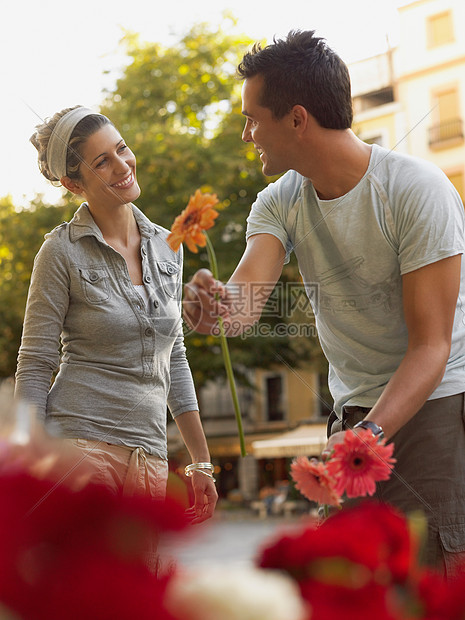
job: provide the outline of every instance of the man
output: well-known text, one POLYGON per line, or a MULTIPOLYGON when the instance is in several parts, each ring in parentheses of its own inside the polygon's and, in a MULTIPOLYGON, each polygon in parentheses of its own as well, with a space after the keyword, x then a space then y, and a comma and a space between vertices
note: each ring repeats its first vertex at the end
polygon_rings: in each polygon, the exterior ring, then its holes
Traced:
POLYGON ((245 55, 237 71, 244 80, 242 94, 245 123, 243 141, 252 142, 260 154, 264 175, 286 174, 260 192, 248 218, 246 250, 227 286, 215 282, 207 270, 199 271, 185 289, 185 317, 190 326, 205 334, 213 330, 218 313, 230 324, 247 326, 257 319, 266 300, 253 299, 253 283, 267 283, 271 292, 291 251, 295 252, 314 310, 320 342, 330 366, 329 385, 334 401, 331 435, 323 456, 342 440, 344 431, 359 424, 394 442, 397 463, 390 481, 378 485, 377 496, 407 512, 420 507, 429 519, 429 534, 425 560, 449 573, 465 547, 465 449, 464 414, 465 364, 465 278, 461 259, 465 248, 464 209, 458 194, 443 173, 432 164, 361 142, 351 130, 352 112, 349 73, 343 61, 313 32, 293 32, 263 49, 258 45, 245 55), (231 304, 233 285, 246 292, 247 304, 231 304), (214 293, 220 292, 221 301, 215 302, 214 293), (316 284, 320 293, 313 298, 316 284))

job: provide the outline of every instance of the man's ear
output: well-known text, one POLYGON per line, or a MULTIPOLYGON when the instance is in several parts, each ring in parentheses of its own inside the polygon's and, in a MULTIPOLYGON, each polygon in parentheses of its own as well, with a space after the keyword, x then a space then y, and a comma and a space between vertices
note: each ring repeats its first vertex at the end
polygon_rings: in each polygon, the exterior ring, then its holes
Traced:
POLYGON ((83 189, 82 185, 78 182, 71 179, 67 176, 65 176, 60 179, 61 184, 69 191, 74 194, 81 194, 83 193, 83 189))
POLYGON ((307 127, 308 122, 309 118, 309 113, 304 106, 300 105, 295 105, 292 110, 292 116, 293 124, 294 128, 300 131, 300 132, 304 132, 307 127))

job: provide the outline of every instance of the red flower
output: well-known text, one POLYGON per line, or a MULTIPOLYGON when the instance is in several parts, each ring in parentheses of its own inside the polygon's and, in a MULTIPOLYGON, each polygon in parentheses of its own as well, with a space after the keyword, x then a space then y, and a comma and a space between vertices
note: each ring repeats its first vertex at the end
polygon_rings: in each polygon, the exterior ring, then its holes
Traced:
POLYGON ((343 559, 348 562, 366 567, 370 572, 373 578, 397 582, 402 582, 412 570, 415 547, 411 537, 406 519, 392 507, 370 500, 353 507, 347 508, 330 517, 317 526, 316 521, 291 535, 287 534, 263 549, 259 561, 262 567, 285 569, 298 578, 314 574, 312 566, 314 562, 323 558, 343 559))
POLYGON ((357 433, 350 431, 345 432, 344 441, 335 445, 333 454, 327 462, 328 473, 337 480, 335 490, 340 496, 345 492, 348 497, 356 497, 374 494, 376 487, 376 481, 387 480, 391 474, 392 467, 396 460, 392 456, 394 444, 385 445, 385 440, 380 442, 369 430, 363 430, 357 433))
POLYGON ((418 598, 417 603, 424 611, 422 617, 426 620, 462 620, 465 616, 465 598, 464 594, 465 586, 465 575, 463 572, 452 580, 448 582, 440 575, 430 570, 425 569, 416 582, 415 592, 418 598))
POLYGON ((57 620, 63 618, 74 620, 97 618, 104 620, 139 618, 143 620, 175 620, 169 611, 164 607, 164 601, 167 579, 158 579, 141 566, 136 566, 116 560, 111 555, 95 554, 89 548, 80 556, 76 554, 62 565, 62 571, 57 570, 49 574, 47 580, 41 584, 44 590, 40 600, 36 596, 34 607, 31 611, 33 600, 28 606, 28 612, 23 616, 29 620, 57 620))
POLYGON ((315 459, 310 460, 306 457, 301 456, 296 458, 291 465, 291 475, 296 484, 296 488, 307 498, 320 504, 324 504, 336 506, 340 506, 340 498, 335 490, 336 482, 333 477, 328 474, 325 464, 315 459))
POLYGON ((404 585, 416 569, 414 558, 415 545, 411 538, 406 519, 392 507, 372 501, 366 501, 355 507, 344 509, 326 520, 318 527, 313 524, 291 535, 282 536, 263 549, 258 560, 260 567, 284 570, 294 577, 299 584, 302 595, 311 605, 314 619, 330 620, 343 618, 347 620, 383 620, 406 619, 408 615, 398 615, 397 610, 402 607, 397 600, 393 586, 404 585))
POLYGON ((47 480, 39 480, 18 471, 0 476, 0 602, 22 617, 34 620, 62 618, 151 618, 155 616, 161 620, 172 620, 170 615, 163 611, 164 579, 158 579, 149 572, 146 563, 146 552, 151 541, 168 529, 180 529, 186 525, 184 509, 172 503, 156 502, 145 497, 127 498, 113 494, 103 487, 89 485, 76 493, 66 486, 47 480))
POLYGON ((202 193, 198 188, 194 195, 190 197, 188 205, 175 220, 172 226, 171 231, 167 238, 167 242, 176 253, 181 245, 184 241, 191 252, 198 253, 197 246, 205 247, 206 243, 206 238, 202 231, 210 229, 214 225, 214 221, 219 213, 212 207, 219 202, 216 194, 202 193))

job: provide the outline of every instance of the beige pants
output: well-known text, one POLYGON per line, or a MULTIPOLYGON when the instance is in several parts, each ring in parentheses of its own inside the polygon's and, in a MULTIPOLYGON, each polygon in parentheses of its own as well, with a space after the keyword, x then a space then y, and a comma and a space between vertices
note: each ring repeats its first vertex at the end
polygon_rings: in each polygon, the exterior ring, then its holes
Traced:
POLYGON ((86 463, 94 471, 89 481, 101 484, 116 493, 120 492, 128 496, 139 494, 146 495, 155 499, 161 499, 165 497, 168 474, 168 463, 163 459, 147 454, 143 448, 134 448, 110 444, 101 441, 82 439, 66 439, 64 440, 82 452, 86 463))
MULTIPOLYGON (((149 455, 141 448, 132 448, 110 444, 100 441, 81 439, 65 439, 65 441, 82 452, 86 462, 92 472, 88 481, 102 485, 117 493, 122 493, 126 496, 145 495, 156 500, 164 500, 168 475, 168 462, 160 458, 149 455)), ((149 570, 155 574, 160 570, 160 559, 157 552, 158 544, 158 534, 153 534, 149 540, 146 555, 146 563, 149 570)))

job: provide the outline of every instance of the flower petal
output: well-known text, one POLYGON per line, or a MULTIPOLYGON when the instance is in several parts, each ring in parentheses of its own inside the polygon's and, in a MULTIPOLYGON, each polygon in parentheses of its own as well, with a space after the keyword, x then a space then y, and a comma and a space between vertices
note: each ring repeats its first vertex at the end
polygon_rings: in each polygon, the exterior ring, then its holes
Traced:
POLYGON ((193 196, 191 195, 187 206, 175 220, 172 226, 170 235, 167 236, 167 241, 173 251, 177 252, 181 244, 185 242, 189 250, 195 253, 198 251, 196 246, 205 247, 206 243, 206 239, 202 231, 207 230, 214 226, 214 221, 220 213, 211 207, 219 203, 216 194, 202 193, 198 188, 193 196))
POLYGON ((340 498, 335 489, 335 482, 332 477, 328 474, 325 464, 315 459, 310 460, 306 457, 297 457, 291 465, 291 475, 296 484, 296 488, 307 498, 320 504, 326 504, 336 506, 340 506, 340 498))
POLYGON ((327 462, 328 473, 336 479, 335 491, 341 494, 345 492, 348 497, 355 497, 371 495, 375 492, 377 481, 386 480, 390 477, 393 465, 396 461, 392 456, 394 444, 385 445, 385 440, 380 442, 368 429, 357 433, 346 431, 344 441, 335 445, 333 455, 327 462))

